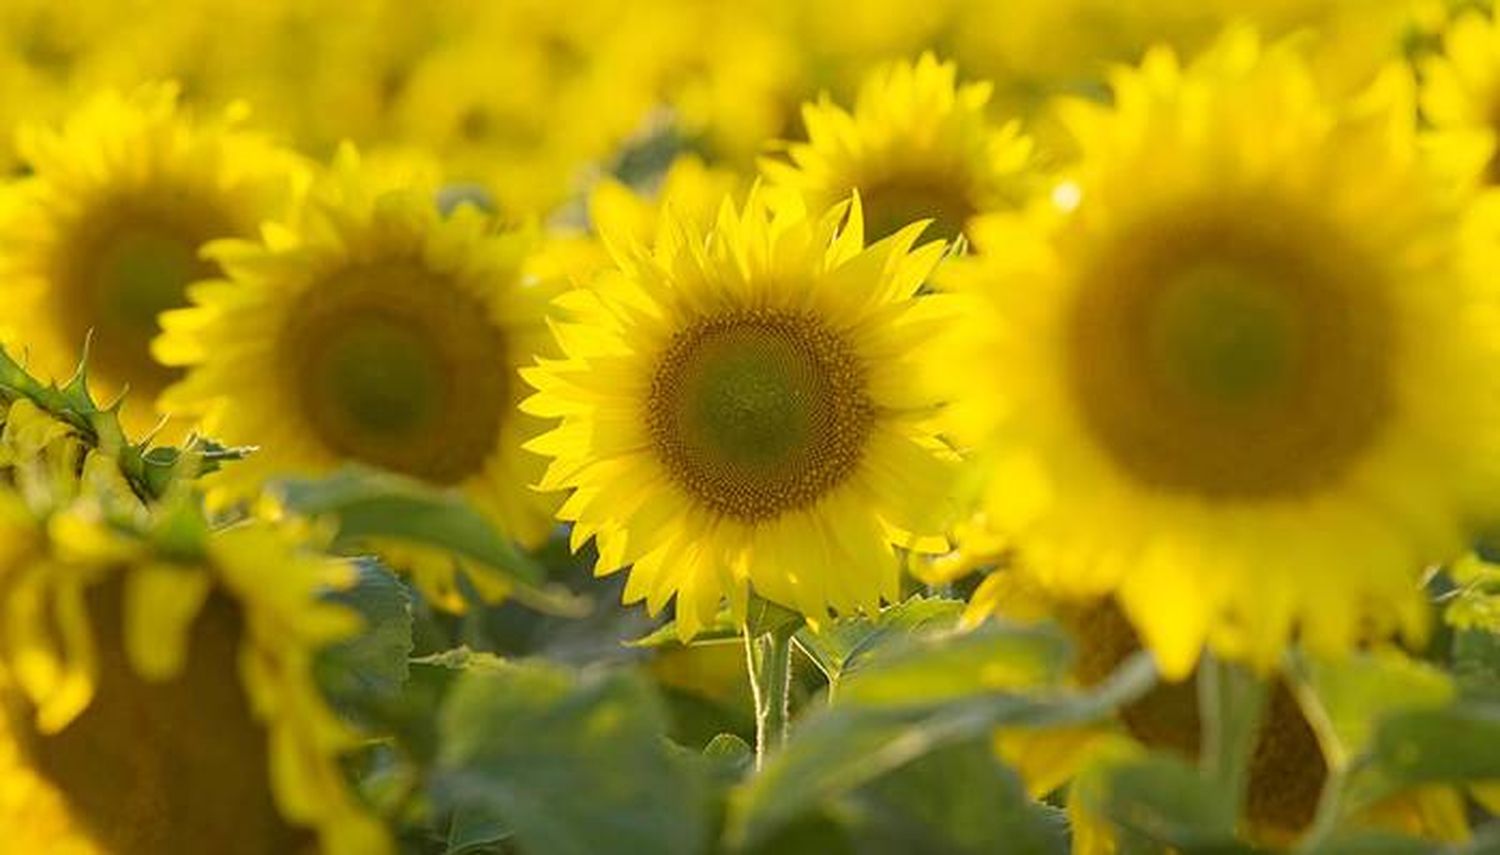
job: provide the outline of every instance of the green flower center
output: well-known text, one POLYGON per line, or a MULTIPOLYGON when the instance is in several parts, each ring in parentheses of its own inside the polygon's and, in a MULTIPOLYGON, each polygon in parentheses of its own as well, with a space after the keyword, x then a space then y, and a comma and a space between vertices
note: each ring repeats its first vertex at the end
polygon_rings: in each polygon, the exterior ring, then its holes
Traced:
POLYGON ((442 383, 441 357, 421 334, 398 320, 367 312, 363 317, 346 317, 346 326, 332 333, 324 345, 320 381, 331 397, 333 407, 350 423, 373 433, 410 437, 428 425, 437 414, 435 405, 442 383))
POLYGON ((1071 310, 1068 347, 1070 383, 1084 423, 1119 470, 1152 487, 1201 497, 1267 499, 1309 493, 1339 478, 1379 435, 1391 406, 1391 316, 1379 270, 1335 231, 1305 217, 1283 216, 1260 200, 1238 205, 1215 199, 1127 227, 1093 253, 1071 310))
POLYGON ((745 521, 759 521, 812 503, 844 480, 859 463, 874 414, 859 363, 843 339, 810 315, 759 310, 730 313, 706 319, 677 334, 657 366, 646 414, 656 453, 678 482, 713 511, 745 521))
POLYGON ((164 199, 177 205, 171 211, 143 200, 121 200, 105 205, 72 229, 78 237, 59 246, 56 273, 61 287, 54 289, 57 317, 62 318, 67 336, 80 345, 91 336, 91 370, 117 383, 126 384, 149 399, 181 375, 179 371, 158 364, 150 354, 150 342, 159 332, 158 316, 164 311, 185 306, 187 285, 219 274, 216 265, 197 256, 200 246, 208 240, 237 234, 226 217, 213 206, 164 194, 164 199))
POLYGON ((1156 371, 1182 395, 1227 408, 1255 408, 1288 388, 1300 341, 1298 306, 1278 288, 1267 286, 1237 267, 1208 263, 1188 269, 1163 285, 1149 331, 1156 371))
POLYGON ((510 391, 504 334, 481 301, 450 281, 407 261, 346 269, 308 289, 292 312, 280 348, 289 382, 296 389, 304 417, 325 447, 337 455, 439 484, 456 484, 478 473, 498 445, 503 413, 508 409, 510 391))

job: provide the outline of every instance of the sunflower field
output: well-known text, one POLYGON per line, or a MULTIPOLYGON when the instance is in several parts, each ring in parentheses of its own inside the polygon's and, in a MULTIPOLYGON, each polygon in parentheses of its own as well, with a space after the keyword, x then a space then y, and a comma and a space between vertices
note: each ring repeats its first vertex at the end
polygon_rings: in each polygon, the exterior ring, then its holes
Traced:
POLYGON ((1500 843, 1500 0, 0 0, 0 855, 1253 855, 1484 855, 1500 843))

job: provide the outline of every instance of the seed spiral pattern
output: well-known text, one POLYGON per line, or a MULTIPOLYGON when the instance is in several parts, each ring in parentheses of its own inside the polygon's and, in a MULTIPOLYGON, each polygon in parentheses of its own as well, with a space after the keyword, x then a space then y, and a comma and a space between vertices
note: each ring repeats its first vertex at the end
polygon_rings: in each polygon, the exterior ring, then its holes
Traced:
POLYGON ((744 522, 759 522, 814 503, 846 479, 861 461, 875 416, 861 363, 844 338, 812 315, 755 308, 703 318, 675 335, 656 365, 647 405, 647 422, 655 453, 682 488, 715 512, 744 522))

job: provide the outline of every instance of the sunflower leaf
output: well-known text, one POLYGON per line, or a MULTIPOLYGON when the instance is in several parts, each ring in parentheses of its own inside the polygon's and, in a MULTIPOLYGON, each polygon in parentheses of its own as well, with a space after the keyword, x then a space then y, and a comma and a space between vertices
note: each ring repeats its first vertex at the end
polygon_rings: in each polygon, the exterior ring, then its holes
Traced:
POLYGON ((244 449, 230 449, 211 443, 195 443, 184 448, 150 447, 149 442, 135 443, 128 438, 118 418, 119 402, 100 408, 88 389, 86 354, 73 376, 62 386, 37 380, 4 349, 0 346, 0 400, 11 401, 25 399, 77 432, 88 445, 112 457, 135 493, 143 500, 155 500, 167 495, 174 484, 185 478, 196 477, 217 467, 222 461, 244 456, 244 449))
MULTIPOLYGON (((939 685, 938 697, 925 697, 917 690, 903 700, 895 693, 901 682, 894 674, 920 680, 921 658, 913 654, 895 659, 888 674, 873 662, 859 678, 880 689, 844 692, 839 703, 809 715, 796 726, 784 748, 769 758, 763 770, 735 795, 729 828, 731 839, 749 846, 764 841, 814 808, 941 749, 986 737, 998 726, 1042 726, 1080 724, 1106 718, 1115 708, 1145 693, 1155 682, 1155 669, 1147 655, 1134 656, 1110 678, 1087 691, 1034 688, 1023 694, 982 689, 984 677, 971 675, 966 692, 955 694, 951 677, 939 685)), ((940 648, 929 661, 942 659, 940 648)), ((977 657, 968 664, 983 666, 977 657)))
POLYGON ((400 580, 379 562, 367 558, 356 561, 358 577, 354 587, 331 593, 329 598, 353 608, 365 620, 364 631, 355 637, 321 652, 316 663, 316 673, 320 684, 339 708, 355 715, 388 708, 399 701, 410 674, 409 657, 413 647, 411 603, 409 594, 400 580))
POLYGON ((954 627, 965 606, 961 601, 915 596, 903 602, 889 607, 873 618, 861 617, 840 619, 818 632, 805 627, 796 634, 796 642, 835 687, 841 679, 857 670, 868 655, 880 646, 934 630, 946 630, 954 627))
POLYGON ((1237 801, 1231 789, 1207 779, 1193 765, 1170 755, 1150 755, 1105 763, 1088 770, 1073 791, 1083 810, 1108 822, 1126 836, 1186 852, 1234 853, 1251 851, 1236 844, 1234 831, 1238 812, 1237 801))
POLYGON ((627 672, 576 672, 538 663, 517 663, 463 674, 448 695, 439 719, 440 749, 433 790, 434 803, 445 810, 474 812, 510 827, 520 850, 570 855, 603 852, 695 853, 702 850, 707 826, 696 795, 698 783, 689 766, 675 761, 662 737, 667 725, 660 702, 644 680, 627 672))
POLYGON ((504 821, 480 811, 471 809, 456 810, 449 822, 447 839, 445 843, 444 855, 476 855, 481 852, 498 851, 496 847, 513 836, 513 832, 504 821))
POLYGON ((955 854, 1005 852, 1020 855, 1044 855, 1067 852, 1064 830, 1056 815, 1028 798, 1019 777, 996 758, 987 737, 940 749, 877 779, 841 800, 841 811, 857 840, 856 851, 876 855, 916 852, 955 854))
POLYGON ((399 476, 357 468, 348 468, 327 478, 310 480, 285 480, 274 486, 286 506, 297 513, 336 520, 338 543, 345 548, 355 548, 384 539, 443 549, 523 586, 534 589, 543 582, 545 573, 542 566, 501 535, 485 518, 460 499, 399 476))
POLYGON ((1371 750, 1374 765, 1398 786, 1440 782, 1474 782, 1500 779, 1500 704, 1492 701, 1465 701, 1444 708, 1410 710, 1385 719, 1376 731, 1371 750))
POLYGON ((909 635, 867 652, 856 671, 839 685, 838 700, 862 704, 907 704, 914 700, 932 702, 1003 690, 1015 690, 1056 685, 1064 673, 1070 659, 1071 645, 1062 632, 1052 625, 1012 626, 993 621, 971 632, 947 632, 924 635, 909 635))

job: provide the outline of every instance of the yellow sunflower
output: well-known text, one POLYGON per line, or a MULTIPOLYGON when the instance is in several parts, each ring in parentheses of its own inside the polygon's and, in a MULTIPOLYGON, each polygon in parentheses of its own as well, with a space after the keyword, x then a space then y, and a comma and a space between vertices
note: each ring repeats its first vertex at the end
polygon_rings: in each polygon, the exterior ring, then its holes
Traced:
POLYGON ((1421 104, 1424 117, 1434 126, 1433 145, 1439 156, 1464 165, 1475 158, 1487 158, 1482 180, 1489 185, 1500 184, 1500 158, 1495 155, 1495 138, 1500 129, 1500 24, 1495 23, 1493 6, 1488 14, 1472 9, 1458 17, 1442 34, 1442 51, 1425 59, 1422 66, 1423 81, 1421 104))
POLYGON ((1493 246, 1464 198, 1433 177, 1415 139, 1412 81, 1396 68, 1359 99, 1335 106, 1322 99, 1301 57, 1288 47, 1263 48, 1248 32, 1234 31, 1187 69, 1162 50, 1113 80, 1114 107, 1078 104, 1067 115, 1084 153, 1075 176, 1024 214, 994 216, 974 229, 978 251, 941 279, 968 302, 947 360, 970 367, 951 413, 953 430, 978 450, 991 482, 982 499, 992 525, 1009 534, 1046 584, 1077 596, 1114 592, 1169 677, 1186 676, 1206 642, 1228 655, 1270 665, 1293 634, 1320 653, 1337 654, 1363 638, 1399 631, 1419 637, 1429 619, 1418 585, 1424 567, 1460 553, 1493 500, 1498 414, 1492 387, 1498 346, 1493 246))
POLYGON ((736 173, 708 166, 697 155, 682 155, 675 159, 650 190, 638 189, 613 178, 602 179, 592 190, 587 199, 589 233, 558 232, 550 236, 532 268, 540 275, 584 284, 612 265, 610 252, 600 235, 609 235, 611 240, 630 246, 649 246, 655 242, 662 224, 664 212, 671 211, 679 221, 686 220, 702 231, 710 227, 723 201, 743 189, 744 182, 736 173))
POLYGON ((823 210, 857 190, 862 198, 872 239, 882 238, 917 220, 932 219, 935 236, 955 239, 975 214, 1010 206, 1021 198, 1031 157, 1031 145, 1015 121, 997 128, 985 114, 992 87, 987 82, 958 85, 956 65, 940 62, 929 52, 913 63, 894 63, 872 73, 861 89, 851 113, 826 98, 803 107, 808 142, 787 144, 788 161, 766 159, 761 167, 773 185, 802 196, 809 209, 823 210))
POLYGON ((175 88, 165 85, 142 88, 129 97, 106 93, 83 106, 58 129, 28 125, 20 131, 19 151, 32 174, 6 188, 0 200, 0 281, 9 307, 0 335, 42 375, 66 380, 77 367, 84 343, 90 340, 90 375, 96 392, 107 400, 128 386, 134 393, 125 408, 126 425, 137 431, 156 421, 149 402, 179 374, 153 360, 148 344, 158 331, 158 314, 186 303, 186 285, 217 272, 217 267, 197 254, 205 240, 254 234, 263 220, 283 213, 300 177, 296 159, 239 127, 238 114, 214 121, 194 121, 179 111, 175 88))
MULTIPOLYGON (((1404 709, 1441 706, 1455 695, 1451 679, 1436 669, 1390 649, 1371 655, 1359 666, 1399 675, 1404 688, 1395 696, 1371 697, 1356 709, 1329 709, 1317 687, 1274 676, 1251 753, 1241 818, 1241 832, 1249 842, 1269 848, 1292 848, 1312 827, 1331 770, 1358 753, 1380 716, 1404 709)), ((1021 775, 1034 797, 1040 798, 1069 784, 1087 788, 1093 775, 1145 749, 1169 753, 1194 762, 1199 759, 1202 726, 1195 674, 1184 680, 1162 683, 1120 709, 1113 721, 1098 725, 1037 729, 1005 729, 996 735, 996 749, 1021 775)), ((1092 686, 1104 680, 1141 647, 1139 638, 1114 601, 1066 601, 1051 596, 1026 569, 999 571, 988 576, 972 596, 964 623, 974 625, 995 614, 1024 623, 1053 619, 1062 625, 1077 647, 1072 677, 1079 685, 1092 686)), ((1469 834, 1461 792, 1451 787, 1421 786, 1404 790, 1361 810, 1354 820, 1359 825, 1445 841, 1464 840, 1469 834)), ((1086 810, 1082 799, 1070 797, 1077 855, 1113 853, 1114 835, 1107 825, 1086 810)), ((1325 681, 1359 679, 1350 665, 1320 664, 1325 681)))
POLYGON ((929 427, 936 400, 917 369, 926 335, 945 320, 944 299, 913 297, 944 250, 940 241, 912 250, 920 225, 865 248, 860 206, 839 205, 815 220, 796 208, 772 210, 757 190, 739 211, 727 202, 707 233, 667 211, 655 246, 620 252, 618 269, 558 300, 571 317, 554 325, 566 356, 522 373, 539 391, 522 405, 528 412, 562 421, 527 447, 552 458, 542 488, 573 491, 558 516, 573 523, 573 546, 596 538, 599 575, 633 565, 624 598, 656 612, 675 596, 678 631, 687 638, 712 621, 726 596, 735 615, 744 617, 749 592, 799 610, 815 623, 830 612, 874 611, 881 599, 896 598, 899 566, 892 544, 939 549, 949 495, 951 463, 929 427))
MULTIPOLYGON (((201 417, 202 431, 225 442, 259 447, 252 457, 208 477, 214 500, 248 497, 272 475, 323 475, 350 461, 392 471, 436 487, 457 489, 504 533, 528 546, 538 544, 550 530, 552 503, 528 487, 541 475, 542 463, 519 446, 543 424, 514 409, 524 392, 515 369, 552 349, 543 317, 553 291, 529 280, 523 268, 533 240, 527 232, 498 233, 487 216, 467 205, 446 216, 436 208, 436 188, 416 183, 412 170, 386 170, 383 178, 363 170, 353 149, 344 149, 330 173, 313 190, 299 224, 267 230, 263 241, 223 241, 210 246, 206 254, 224 268, 227 279, 196 284, 189 292, 194 306, 165 314, 155 352, 164 364, 186 368, 188 374, 161 397, 169 413, 201 417)), ((454 603, 453 564, 448 559, 420 572, 424 589, 441 602, 454 603)))
POLYGON ((454 179, 482 184, 509 217, 546 213, 565 200, 642 125, 655 102, 655 89, 661 73, 660 27, 677 27, 668 4, 651 3, 623 5, 605 0, 579 0, 563 15, 547 0, 519 0, 504 4, 468 3, 448 22, 449 30, 412 63, 391 95, 383 143, 419 147, 437 153, 454 179))
POLYGON ((14 492, 0 490, 0 524, 6 549, 0 555, 0 609, 5 617, 0 658, 0 836, 25 851, 99 853, 320 851, 353 855, 391 851, 384 827, 365 810, 345 779, 338 757, 360 743, 323 700, 310 670, 315 651, 358 630, 357 616, 318 597, 350 579, 350 565, 309 552, 289 530, 255 522, 211 535, 196 556, 162 554, 105 526, 92 503, 76 503, 39 523, 14 492))

